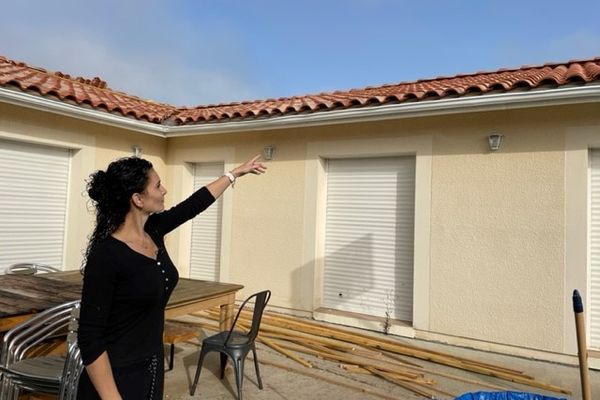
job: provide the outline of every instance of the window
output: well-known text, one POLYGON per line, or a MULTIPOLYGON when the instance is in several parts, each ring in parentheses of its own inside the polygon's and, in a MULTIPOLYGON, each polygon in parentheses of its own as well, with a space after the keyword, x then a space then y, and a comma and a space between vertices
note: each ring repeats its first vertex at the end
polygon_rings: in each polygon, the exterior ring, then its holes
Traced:
POLYGON ((413 288, 415 193, 415 156, 397 157, 329 159, 327 163, 327 182, 323 295, 323 305, 335 309, 408 321, 412 321, 413 309, 413 288))
MULTIPOLYGON (((221 235, 222 205, 222 198, 219 198, 214 204, 192 220, 192 227, 190 261, 190 278, 215 281, 219 281, 220 277, 221 235)), ((194 191, 211 182, 224 174, 224 163, 200 163, 194 165, 194 191)))
POLYGON ((0 140, 0 224, 0 272, 13 263, 26 262, 38 262, 62 268, 63 264, 66 210, 69 178, 70 150, 62 148, 37 145, 10 141, 0 140))
POLYGON ((592 150, 590 153, 590 163, 591 167, 590 178, 590 260, 589 285, 589 304, 590 326, 590 347, 600 349, 600 150, 592 150))

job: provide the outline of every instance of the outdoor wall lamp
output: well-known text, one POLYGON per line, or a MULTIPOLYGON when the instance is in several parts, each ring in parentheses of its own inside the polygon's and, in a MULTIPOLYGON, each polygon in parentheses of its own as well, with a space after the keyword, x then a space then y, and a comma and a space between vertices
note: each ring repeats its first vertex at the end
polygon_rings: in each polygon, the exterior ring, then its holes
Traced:
POLYGON ((270 145, 269 146, 265 146, 263 149, 263 158, 266 160, 272 160, 274 151, 274 146, 270 145))
POLYGON ((133 156, 136 157, 141 157, 142 153, 142 147, 137 145, 132 145, 131 150, 132 148, 133 156))
POLYGON ((501 134, 493 134, 488 136, 489 147, 491 151, 496 151, 499 149, 502 142, 503 135, 501 134))

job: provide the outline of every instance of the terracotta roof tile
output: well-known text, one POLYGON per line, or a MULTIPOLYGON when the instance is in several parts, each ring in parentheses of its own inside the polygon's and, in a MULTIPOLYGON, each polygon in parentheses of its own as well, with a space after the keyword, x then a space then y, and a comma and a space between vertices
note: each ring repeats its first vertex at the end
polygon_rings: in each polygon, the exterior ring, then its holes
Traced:
POLYGON ((39 93, 43 96, 52 96, 62 101, 70 100, 80 105, 88 104, 94 108, 103 109, 109 112, 115 112, 138 119, 156 123, 162 123, 177 111, 175 107, 146 100, 120 92, 109 89, 106 83, 99 78, 87 79, 80 77, 73 78, 60 72, 49 72, 44 69, 29 66, 23 63, 12 61, 0 55, 0 86, 15 86, 24 91, 34 91, 39 93))
POLYGON ((180 124, 219 122, 318 112, 359 107, 366 107, 394 103, 430 101, 447 97, 457 97, 469 95, 482 95, 492 92, 531 89, 548 86, 555 87, 570 84, 585 84, 600 80, 600 58, 585 60, 575 60, 564 63, 549 63, 537 66, 524 66, 513 69, 505 68, 490 72, 481 72, 392 84, 319 94, 201 106, 190 108, 169 106, 108 89, 106 82, 97 77, 92 79, 74 78, 59 72, 52 73, 40 68, 32 67, 0 56, 0 86, 13 86, 25 91, 36 91, 45 96, 52 96, 63 101, 69 100, 81 105, 85 105, 156 123, 166 122, 180 124))

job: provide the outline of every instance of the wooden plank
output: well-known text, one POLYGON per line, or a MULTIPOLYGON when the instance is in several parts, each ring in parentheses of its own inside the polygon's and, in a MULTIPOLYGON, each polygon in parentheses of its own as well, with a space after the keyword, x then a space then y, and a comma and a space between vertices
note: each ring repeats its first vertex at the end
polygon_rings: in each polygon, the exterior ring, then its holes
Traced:
POLYGON ((0 317, 6 317, 30 314, 34 312, 38 312, 65 302, 75 300, 80 298, 81 286, 74 283, 50 280, 40 276, 30 275, 12 275, 0 275, 0 317))
POLYGON ((185 278, 180 278, 175 290, 173 293, 169 302, 174 304, 181 303, 192 302, 197 300, 199 296, 205 298, 217 297, 221 295, 233 292, 234 293, 243 288, 243 285, 196 280, 185 278))
POLYGON ((201 310, 217 306, 221 306, 227 303, 228 294, 224 296, 216 297, 217 298, 205 299, 199 298, 195 301, 191 301, 186 303, 180 304, 173 304, 170 300, 165 310, 165 318, 173 318, 179 316, 184 315, 201 310))
POLYGON ((291 372, 311 377, 312 378, 322 380, 326 382, 344 387, 388 400, 397 400, 397 396, 392 396, 376 388, 368 387, 364 384, 349 383, 341 382, 337 376, 335 379, 319 374, 288 366, 260 358, 258 363, 272 366, 291 372))
POLYGON ((164 327, 164 335, 163 333, 164 342, 167 343, 173 344, 195 338, 198 338, 199 334, 198 330, 178 323, 178 324, 167 322, 164 327))
MULTIPOLYGON (((198 280, 180 277, 176 287, 169 300, 168 308, 181 306, 198 301, 199 298, 208 299, 218 297, 224 294, 235 293, 244 287, 243 285, 217 282, 198 280)), ((45 274, 44 279, 66 282, 77 283, 81 286, 82 276, 79 271, 64 271, 61 272, 45 274)))
MULTIPOLYGON (((567 394, 572 394, 567 389, 537 381, 532 377, 522 372, 443 353, 419 348, 415 346, 408 345, 385 338, 377 338, 363 333, 335 327, 327 327, 304 320, 300 321, 292 317, 276 315, 264 314, 261 326, 261 333, 276 333, 293 338, 297 342, 320 341, 325 344, 323 339, 344 341, 367 347, 373 350, 384 351, 413 357, 501 379, 547 390, 567 394), (322 337, 318 339, 314 339, 318 336, 322 337)), ((249 320, 249 313, 242 313, 241 321, 249 320)), ((340 361, 355 364, 360 364, 352 360, 345 359, 340 361)))
POLYGON ((49 273, 44 275, 45 279, 55 280, 74 283, 81 284, 83 276, 79 270, 72 270, 68 271, 62 271, 49 273))
MULTIPOLYGON (((5 332, 11 329, 15 326, 28 319, 31 317, 31 314, 27 315, 28 314, 24 315, 14 316, 12 317, 0 318, 0 332, 5 332)), ((0 336, 2 336, 1 333, 0 336)))

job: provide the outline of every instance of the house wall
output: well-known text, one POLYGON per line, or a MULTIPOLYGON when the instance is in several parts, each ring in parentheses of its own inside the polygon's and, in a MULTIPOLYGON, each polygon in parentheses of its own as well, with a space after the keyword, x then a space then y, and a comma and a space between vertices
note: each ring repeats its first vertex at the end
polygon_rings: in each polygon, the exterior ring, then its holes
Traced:
POLYGON ((130 147, 134 144, 142 146, 144 154, 154 165, 157 170, 166 170, 164 162, 166 151, 166 142, 164 138, 150 136, 113 127, 83 121, 67 117, 6 104, 0 102, 0 139, 12 140, 71 149, 72 154, 66 222, 66 230, 63 269, 79 269, 82 261, 82 252, 87 244, 87 238, 91 231, 94 216, 87 197, 85 181, 93 171, 106 168, 109 162, 117 158, 133 154, 130 147))
MULTIPOLYGON (((85 198, 85 179, 96 169, 105 168, 111 160, 131 154, 131 145, 142 145, 144 156, 154 163, 168 190, 167 205, 173 205, 192 192, 192 163, 224 161, 227 170, 259 153, 266 144, 276 147, 267 175, 242 177, 223 197, 221 280, 244 284, 240 298, 268 286, 274 293, 270 304, 309 313, 319 309, 322 282, 324 169, 321 158, 416 154, 415 274, 413 326, 402 333, 439 340, 502 345, 545 352, 574 354, 576 350, 570 305, 571 290, 578 288, 587 295, 587 148, 599 145, 600 121, 595 105, 559 106, 548 108, 486 112, 438 117, 428 117, 280 130, 163 138, 0 103, 0 138, 73 148, 65 253, 65 269, 78 269, 81 263, 81 253, 92 225, 92 216, 85 198), (499 152, 489 152, 486 136, 496 131, 506 136, 499 152)), ((189 273, 190 223, 169 235, 167 245, 183 277, 189 273)), ((369 328, 381 329, 377 321, 369 328)))
POLYGON ((529 111, 475 114, 467 118, 448 118, 444 129, 434 140, 431 255, 431 331, 458 336, 560 352, 563 346, 564 244, 564 126, 559 119, 548 120, 547 111, 529 111), (490 132, 500 132, 506 136, 500 151, 494 153, 489 151, 485 137, 490 132))
MULTIPOLYGON (((572 314, 568 306, 572 288, 565 285, 573 271, 566 271, 565 168, 565 136, 577 126, 600 127, 600 119, 594 116, 594 105, 514 110, 286 130, 169 138, 167 162, 172 167, 170 176, 178 199, 188 192, 191 169, 181 167, 186 162, 225 160, 228 169, 260 152, 264 145, 275 145, 275 155, 265 176, 243 178, 227 193, 229 205, 225 207, 223 237, 227 247, 223 280, 245 284, 243 295, 268 287, 274 290, 272 305, 311 312, 319 308, 322 265, 323 176, 319 172, 319 157, 404 154, 417 154, 415 237, 415 295, 414 336, 438 339, 443 336, 560 353, 574 353, 572 314), (495 132, 503 133, 504 141, 499 152, 489 152, 486 136, 495 132)), ((188 269, 189 233, 182 229, 175 240, 180 243, 175 252, 183 275, 188 269)))

